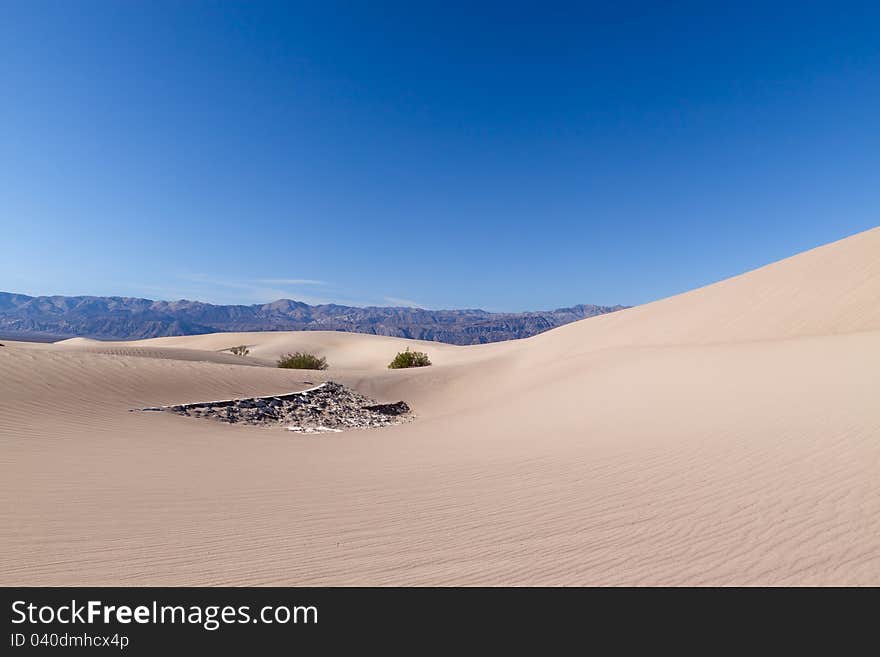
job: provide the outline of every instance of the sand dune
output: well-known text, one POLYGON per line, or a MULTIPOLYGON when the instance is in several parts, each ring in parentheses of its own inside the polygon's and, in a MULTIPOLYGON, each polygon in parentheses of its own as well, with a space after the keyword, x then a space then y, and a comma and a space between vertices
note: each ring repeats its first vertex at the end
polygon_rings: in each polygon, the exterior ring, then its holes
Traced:
POLYGON ((374 336, 325 332, 219 334, 116 343, 77 340, 37 347, 13 342, 0 349, 0 439, 3 443, 0 584, 702 584, 880 584, 880 229, 875 229, 716 284, 655 303, 578 322, 525 340, 464 348, 374 336), (162 414, 129 413, 132 407, 291 391, 330 377, 377 399, 410 401, 418 417, 407 425, 312 437, 162 414), (301 348, 327 356, 332 368, 318 374, 271 368, 279 354, 301 348), (434 367, 390 372, 386 363, 407 344, 430 352, 434 367), (221 350, 247 343, 252 352, 245 360, 221 350))

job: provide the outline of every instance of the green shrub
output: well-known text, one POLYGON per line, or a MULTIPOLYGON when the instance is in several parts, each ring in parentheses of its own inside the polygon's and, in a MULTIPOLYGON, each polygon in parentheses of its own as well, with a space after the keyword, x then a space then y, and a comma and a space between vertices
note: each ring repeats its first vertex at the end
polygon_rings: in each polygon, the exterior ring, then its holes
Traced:
POLYGON ((318 357, 312 354, 303 352, 295 352, 282 356, 277 362, 278 368, 317 370, 323 370, 327 369, 328 365, 325 357, 318 357))
POLYGON ((240 345, 238 346, 232 347, 228 350, 233 354, 239 356, 245 356, 249 354, 249 348, 245 345, 240 345))
POLYGON ((408 346, 404 352, 399 352, 388 366, 391 369, 418 367, 430 366, 431 362, 426 352, 412 351, 408 346))

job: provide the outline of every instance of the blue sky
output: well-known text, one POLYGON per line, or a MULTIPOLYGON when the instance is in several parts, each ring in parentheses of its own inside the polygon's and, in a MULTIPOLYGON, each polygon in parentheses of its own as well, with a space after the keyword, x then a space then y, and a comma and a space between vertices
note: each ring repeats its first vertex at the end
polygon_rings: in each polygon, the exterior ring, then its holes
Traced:
POLYGON ((712 282, 880 224, 880 6, 876 3, 571 3, 405 3, 131 2, 44 2, 4 1, 0 23, 0 290, 36 294, 94 294, 255 304, 283 296, 313 302, 507 310, 544 309, 581 303, 638 304, 712 282))

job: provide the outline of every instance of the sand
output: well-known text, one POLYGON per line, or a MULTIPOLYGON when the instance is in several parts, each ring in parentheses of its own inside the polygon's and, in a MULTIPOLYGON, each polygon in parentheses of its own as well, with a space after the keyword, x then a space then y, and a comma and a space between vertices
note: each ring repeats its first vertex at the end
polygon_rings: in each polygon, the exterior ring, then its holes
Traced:
POLYGON ((333 332, 215 334, 117 343, 71 340, 52 345, 9 342, 0 351, 0 439, 2 443, 0 585, 792 585, 879 585, 880 569, 880 229, 875 229, 699 290, 610 315, 590 318, 525 340, 469 347, 333 332), (293 391, 332 378, 381 401, 407 400, 419 416, 412 424, 312 436, 164 414, 128 412, 137 407, 293 391), (299 349, 314 351, 332 363, 326 372, 284 371, 271 366, 278 354, 299 349), (428 369, 388 371, 384 366, 405 346, 427 350, 435 364, 428 369), (242 343, 252 351, 245 359, 221 350, 242 343))

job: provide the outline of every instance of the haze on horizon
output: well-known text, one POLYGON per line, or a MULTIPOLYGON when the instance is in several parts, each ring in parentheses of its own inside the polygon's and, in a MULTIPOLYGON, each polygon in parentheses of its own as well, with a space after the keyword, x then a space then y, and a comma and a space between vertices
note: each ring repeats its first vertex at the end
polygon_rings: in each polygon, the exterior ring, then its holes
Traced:
POLYGON ((645 3, 482 7, 456 3, 417 8, 402 4, 379 15, 370 4, 214 3, 8 2, 0 29, 0 144, 0 214, 4 230, 0 289, 27 294, 112 295, 252 304, 283 298, 354 305, 409 305, 513 311, 559 308, 579 303, 636 305, 704 285, 877 225, 880 86, 879 7, 785 5, 725 8, 686 3, 670 8, 645 3))

